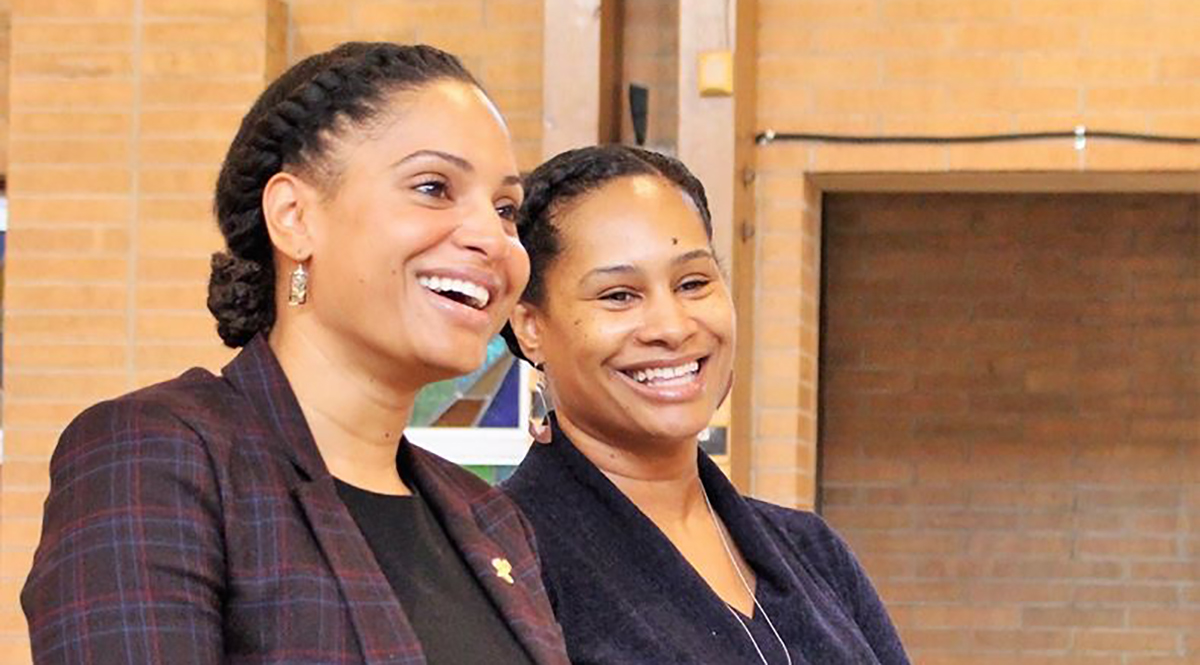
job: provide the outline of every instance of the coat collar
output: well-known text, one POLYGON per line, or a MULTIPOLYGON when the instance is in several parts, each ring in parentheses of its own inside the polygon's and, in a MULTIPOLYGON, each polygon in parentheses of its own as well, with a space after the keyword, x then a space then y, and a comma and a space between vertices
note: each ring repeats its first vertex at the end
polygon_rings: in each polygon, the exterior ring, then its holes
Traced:
POLYGON ((291 461, 305 481, 328 476, 329 472, 317 448, 298 401, 283 370, 265 336, 260 333, 253 338, 222 371, 223 375, 244 398, 248 400, 261 418, 271 426, 276 435, 274 442, 282 455, 291 461))
MULTIPOLYGON (((336 485, 321 456, 290 384, 264 335, 258 335, 223 369, 223 374, 275 433, 273 445, 296 468, 297 476, 292 489, 339 584, 367 664, 380 665, 399 663, 415 665, 425 662, 418 639, 367 542, 336 491, 336 485)), ((471 492, 448 478, 430 454, 418 449, 402 438, 397 459, 409 469, 417 488, 440 519, 449 537, 526 650, 537 663, 560 665, 567 662, 560 630, 543 592, 534 593, 524 584, 510 585, 498 577, 493 559, 513 560, 513 577, 538 578, 535 589, 542 589, 535 558, 530 554, 528 563, 517 563, 523 558, 506 553, 497 540, 497 529, 515 529, 512 519, 497 519, 496 510, 516 511, 498 491, 485 487, 471 492)))
MULTIPOLYGON (((599 505, 605 510, 602 514, 577 515, 578 520, 605 521, 626 539, 631 528, 642 538, 659 544, 652 550, 657 553, 642 562, 656 577, 664 568, 691 571, 694 581, 707 590, 708 584, 694 572, 683 557, 657 526, 631 501, 573 444, 552 416, 553 438, 550 444, 534 445, 526 461, 535 465, 538 482, 554 482, 560 489, 558 501, 572 504, 577 510, 586 511, 588 506, 599 505), (570 497, 571 492, 586 491, 589 497, 570 497)), ((762 520, 707 454, 697 447, 697 460, 699 476, 716 512, 720 517, 746 560, 757 573, 760 583, 767 582, 778 588, 787 588, 791 574, 774 538, 770 537, 762 520)))

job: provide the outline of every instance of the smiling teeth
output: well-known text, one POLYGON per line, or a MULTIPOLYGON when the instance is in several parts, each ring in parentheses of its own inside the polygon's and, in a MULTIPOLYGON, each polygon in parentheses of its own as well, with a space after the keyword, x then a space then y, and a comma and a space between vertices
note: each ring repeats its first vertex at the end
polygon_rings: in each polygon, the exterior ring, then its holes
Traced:
POLYGON ((490 299, 490 294, 486 288, 478 284, 466 280, 438 277, 430 277, 422 276, 417 279, 420 285, 430 290, 441 293, 454 292, 465 296, 471 300, 470 305, 477 309, 482 309, 487 306, 490 299))
POLYGON ((640 383, 647 383, 653 381, 661 381, 673 379, 698 372, 699 368, 699 361, 693 361, 676 367, 666 368, 653 368, 646 370, 637 370, 632 373, 633 378, 640 383))

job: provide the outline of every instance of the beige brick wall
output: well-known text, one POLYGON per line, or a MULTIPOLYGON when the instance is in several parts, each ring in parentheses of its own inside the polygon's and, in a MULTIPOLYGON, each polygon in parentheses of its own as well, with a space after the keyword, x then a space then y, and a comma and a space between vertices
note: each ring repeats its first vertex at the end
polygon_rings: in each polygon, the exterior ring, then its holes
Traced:
POLYGON ((916 663, 1025 665, 1051 663, 1192 663, 1200 661, 1200 358, 1195 351, 1200 341, 1200 194, 837 194, 826 200, 826 265, 820 494, 825 516, 853 545, 886 602, 916 663))
MULTIPOLYGON (((230 355, 220 345, 204 305, 208 256, 222 244, 210 214, 211 188, 221 157, 244 111, 267 79, 268 3, 262 0, 23 0, 12 3, 10 132, 8 173, 10 208, 4 323, 5 396, 4 401, 5 458, 0 510, 0 663, 27 662, 28 643, 17 599, 39 533, 48 459, 61 427, 87 404, 178 373, 188 365, 218 366, 230 355)), ((285 26, 280 21, 274 41, 282 46, 285 26)))
MULTIPOLYGON (((7 0, 0 0, 0 127, 8 127, 9 71, 11 1, 7 0)), ((0 173, 6 173, 8 142, 8 131, 0 131, 0 173)))
MULTIPOLYGON (((1079 124, 1106 129, 1200 135, 1200 2, 1189 0, 758 0, 759 23, 757 99, 759 127, 778 131, 947 134, 1070 129, 1079 124)), ((759 281, 756 336, 754 492, 767 499, 811 506, 814 498, 818 288, 820 196, 811 177, 831 173, 945 173, 979 171, 1038 171, 1057 172, 1200 170, 1200 148, 1092 141, 1081 154, 1068 141, 958 146, 848 146, 782 143, 759 148, 757 190, 759 281)))
POLYGON ((290 0, 289 53, 291 61, 347 40, 387 40, 401 42, 424 42, 447 50, 461 57, 468 68, 476 75, 500 108, 509 124, 520 168, 528 170, 540 163, 541 137, 543 0, 290 0))

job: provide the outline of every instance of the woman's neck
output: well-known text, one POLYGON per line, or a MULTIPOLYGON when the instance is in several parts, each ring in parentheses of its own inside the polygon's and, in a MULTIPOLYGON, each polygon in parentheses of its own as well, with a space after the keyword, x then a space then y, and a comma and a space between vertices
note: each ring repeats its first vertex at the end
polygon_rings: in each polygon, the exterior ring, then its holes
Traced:
POLYGON ((632 442, 627 445, 615 445, 577 425, 568 415, 559 413, 556 421, 578 450, 596 466, 618 489, 663 530, 667 531, 706 511, 699 475, 695 439, 670 443, 656 442, 632 442))
POLYGON ((324 463, 334 477, 359 488, 386 494, 409 494, 409 490, 400 477, 396 464, 397 449, 404 428, 408 421, 419 386, 403 387, 390 385, 367 371, 362 361, 341 350, 322 336, 295 329, 281 330, 277 327, 269 337, 269 343, 289 380, 324 463))

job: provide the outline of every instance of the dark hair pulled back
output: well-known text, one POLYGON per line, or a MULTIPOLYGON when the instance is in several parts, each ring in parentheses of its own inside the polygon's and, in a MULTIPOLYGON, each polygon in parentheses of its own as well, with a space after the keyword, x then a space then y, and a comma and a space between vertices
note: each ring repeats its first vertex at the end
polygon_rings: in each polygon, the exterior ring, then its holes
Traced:
POLYGON ((561 251, 560 235, 554 217, 569 203, 619 178, 641 175, 659 176, 676 186, 692 200, 698 211, 708 239, 712 238, 711 217, 703 184, 678 160, 662 154, 634 147, 615 144, 582 148, 563 152, 536 168, 524 181, 525 198, 518 213, 517 222, 520 239, 530 257, 531 277, 522 297, 523 301, 540 305, 544 296, 544 276, 547 269, 561 251))
POLYGON ((329 174, 331 165, 325 164, 330 141, 347 127, 361 127, 384 111, 387 96, 397 91, 415 89, 438 80, 449 79, 479 85, 456 57, 431 46, 354 42, 302 59, 267 87, 245 116, 225 158, 216 185, 214 211, 228 250, 213 254, 207 306, 216 319, 219 337, 230 347, 241 347, 260 332, 269 332, 275 321, 275 270, 272 247, 261 204, 264 187, 277 172, 286 171, 329 174))
MULTIPOLYGON (((682 162, 670 156, 631 146, 612 144, 570 150, 559 154, 536 168, 524 181, 525 197, 517 216, 519 238, 529 255, 531 267, 530 278, 521 300, 536 305, 542 304, 545 295, 544 278, 547 270, 562 251, 561 235, 554 218, 567 204, 620 178, 642 175, 658 176, 673 184, 690 198, 696 207, 708 240, 712 239, 711 215, 703 185, 682 162)), ((520 358, 524 358, 511 327, 506 325, 502 333, 511 351, 520 358)))

